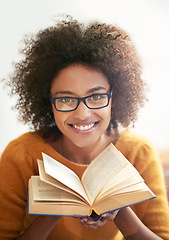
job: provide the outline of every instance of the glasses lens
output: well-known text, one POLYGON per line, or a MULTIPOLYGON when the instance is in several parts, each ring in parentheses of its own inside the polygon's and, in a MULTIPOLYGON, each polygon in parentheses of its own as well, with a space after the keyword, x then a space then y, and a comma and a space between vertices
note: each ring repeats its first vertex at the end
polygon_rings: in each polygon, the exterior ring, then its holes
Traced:
POLYGON ((64 98, 60 98, 56 99, 55 105, 56 103, 56 108, 61 111, 70 111, 76 108, 78 102, 77 99, 71 98, 65 97, 67 98, 62 97, 64 98))
POLYGON ((95 94, 93 95, 92 95, 87 98, 86 99, 86 104, 87 104, 89 108, 94 108, 92 109, 104 107, 108 104, 108 96, 105 94, 95 94))

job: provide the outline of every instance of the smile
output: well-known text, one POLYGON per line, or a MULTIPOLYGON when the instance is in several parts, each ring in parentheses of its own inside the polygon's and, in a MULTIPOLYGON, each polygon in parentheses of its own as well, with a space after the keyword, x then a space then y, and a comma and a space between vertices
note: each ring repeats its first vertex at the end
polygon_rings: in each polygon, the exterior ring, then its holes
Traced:
POLYGON ((87 124, 83 123, 73 124, 69 124, 69 125, 73 130, 74 128, 74 131, 78 133, 87 134, 93 131, 98 123, 99 122, 97 122, 89 124, 85 123, 87 124))
POLYGON ((92 128, 95 124, 93 124, 95 123, 83 126, 81 125, 82 126, 73 125, 74 128, 80 130, 88 130, 92 128))

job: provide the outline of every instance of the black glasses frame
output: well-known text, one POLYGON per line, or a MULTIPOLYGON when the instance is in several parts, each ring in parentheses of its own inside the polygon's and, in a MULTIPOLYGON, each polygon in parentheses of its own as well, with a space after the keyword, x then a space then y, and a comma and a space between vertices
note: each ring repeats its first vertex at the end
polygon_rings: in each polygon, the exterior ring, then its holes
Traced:
POLYGON ((50 97, 51 104, 52 102, 54 106, 57 111, 62 112, 68 112, 75 111, 78 107, 81 101, 90 109, 99 109, 107 107, 109 104, 111 96, 112 98, 113 88, 110 93, 100 93, 94 94, 84 97, 80 98, 74 97, 60 97, 54 98, 50 96, 50 97), (97 96, 98 95, 104 95, 108 96, 108 101, 106 105, 101 107, 93 108, 88 106, 86 102, 86 99, 89 98, 93 96, 97 96), (55 103, 57 99, 64 99, 62 98, 67 99, 74 99, 78 100, 77 105, 74 109, 68 110, 61 110, 57 109, 56 104, 57 103, 55 103))

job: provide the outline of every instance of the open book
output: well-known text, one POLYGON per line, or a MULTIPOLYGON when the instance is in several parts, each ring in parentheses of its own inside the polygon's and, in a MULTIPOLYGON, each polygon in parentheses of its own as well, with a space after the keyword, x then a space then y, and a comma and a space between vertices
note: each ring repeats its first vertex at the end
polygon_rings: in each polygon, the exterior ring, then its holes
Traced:
POLYGON ((154 193, 148 188, 143 179, 138 172, 128 160, 117 150, 113 144, 110 144, 107 148, 96 157, 88 166, 84 172, 81 181, 79 178, 73 171, 64 165, 42 152, 43 160, 38 160, 39 176, 32 176, 29 181, 28 194, 29 192, 28 210, 29 214, 57 215, 74 216, 87 216, 93 220, 97 221, 103 213, 109 212, 147 200, 151 199, 156 197, 154 193))

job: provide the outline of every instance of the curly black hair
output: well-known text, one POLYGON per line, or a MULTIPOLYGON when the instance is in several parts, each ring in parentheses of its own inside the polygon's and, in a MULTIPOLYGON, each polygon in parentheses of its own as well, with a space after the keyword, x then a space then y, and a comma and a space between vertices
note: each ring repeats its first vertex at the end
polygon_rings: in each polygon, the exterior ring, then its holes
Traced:
POLYGON ((142 67, 135 47, 128 34, 120 28, 109 24, 95 22, 87 25, 81 23, 71 18, 65 20, 61 20, 54 25, 45 29, 41 30, 37 33, 26 36, 23 41, 24 45, 20 51, 23 56, 22 60, 14 65, 14 70, 12 75, 8 78, 7 83, 11 88, 11 94, 18 94, 18 100, 15 108, 19 111, 19 116, 21 121, 31 124, 34 130, 38 131, 43 136, 52 129, 55 129, 59 136, 59 130, 55 124, 54 117, 51 109, 51 105, 49 95, 51 84, 53 80, 61 70, 72 64, 83 64, 101 72, 105 75, 114 91, 113 95, 113 99, 115 103, 112 109, 112 115, 108 130, 110 132, 111 128, 118 129, 119 124, 125 128, 136 121, 139 107, 144 105, 146 98, 146 85, 142 78, 142 67))

